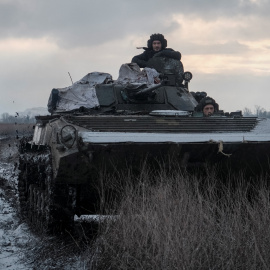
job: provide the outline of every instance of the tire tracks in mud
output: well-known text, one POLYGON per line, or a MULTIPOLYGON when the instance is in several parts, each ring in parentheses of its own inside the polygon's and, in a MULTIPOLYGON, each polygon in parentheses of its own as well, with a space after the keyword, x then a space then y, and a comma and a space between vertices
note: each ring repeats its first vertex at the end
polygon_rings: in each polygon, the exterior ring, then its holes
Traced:
POLYGON ((25 263, 24 256, 25 252, 25 248, 30 242, 31 237, 28 229, 26 224, 22 223, 21 222, 17 212, 17 195, 15 182, 16 178, 14 171, 14 165, 12 164, 0 161, 0 269, 9 269, 13 270, 26 269, 31 269, 25 263))
POLYGON ((19 208, 17 182, 18 172, 18 157, 17 140, 12 138, 0 139, 0 269, 22 270, 39 269, 84 269, 83 250, 86 249, 89 242, 85 235, 87 229, 81 225, 75 234, 68 234, 57 236, 53 236, 43 235, 31 229, 21 218, 18 210, 19 208))

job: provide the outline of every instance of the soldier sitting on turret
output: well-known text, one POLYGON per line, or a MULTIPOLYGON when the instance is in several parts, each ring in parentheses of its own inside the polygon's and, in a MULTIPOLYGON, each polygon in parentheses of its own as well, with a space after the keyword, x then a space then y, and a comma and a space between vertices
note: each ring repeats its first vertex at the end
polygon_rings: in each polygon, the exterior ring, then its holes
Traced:
POLYGON ((219 106, 214 99, 208 96, 204 98, 203 98, 195 108, 195 111, 200 112, 202 112, 204 117, 205 116, 208 117, 214 114, 214 113, 219 111, 219 106))
POLYGON ((147 43, 147 47, 139 47, 137 48, 142 48, 145 50, 142 54, 135 56, 132 58, 132 62, 138 64, 140 68, 144 68, 147 67, 147 61, 153 57, 166 57, 175 59, 180 61, 181 57, 181 53, 170 48, 166 48, 167 46, 167 41, 162 34, 152 34, 149 39, 147 43))

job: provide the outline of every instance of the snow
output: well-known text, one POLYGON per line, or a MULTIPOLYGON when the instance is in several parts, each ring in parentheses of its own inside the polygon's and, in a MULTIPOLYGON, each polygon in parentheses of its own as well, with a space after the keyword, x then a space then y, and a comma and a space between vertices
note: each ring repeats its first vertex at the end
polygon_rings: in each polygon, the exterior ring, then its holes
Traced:
POLYGON ((9 269, 13 270, 24 269, 32 269, 23 262, 25 252, 25 248, 29 243, 31 238, 34 242, 35 238, 31 234, 26 224, 22 223, 17 213, 17 180, 18 172, 16 164, 18 155, 17 152, 16 139, 8 139, 10 140, 4 139, 0 140, 0 269, 9 269))
POLYGON ((16 179, 13 174, 14 166, 10 164, 0 162, 0 178, 3 179, 4 178, 8 181, 5 183, 1 180, 0 199, 0 263, 0 269, 8 269, 13 270, 26 269, 30 269, 22 260, 24 252, 25 247, 29 241, 30 237, 29 230, 26 224, 21 223, 16 211, 12 205, 14 199, 10 196, 7 195, 13 191, 14 191, 14 183, 16 179))
MULTIPOLYGON (((18 214, 18 200, 17 183, 18 171, 16 163, 18 162, 18 156, 16 144, 17 143, 15 139, 3 140, 0 139, 0 270, 4 269, 13 270, 48 269, 64 269, 68 270, 75 269, 85 269, 84 265, 85 261, 80 256, 68 253, 61 256, 59 256, 55 250, 59 250, 59 241, 57 242, 55 238, 34 234, 30 229, 26 223, 22 222, 18 214)), ((60 249, 64 249, 62 245, 60 249)))
POLYGON ((14 270, 21 269, 29 269, 21 260, 22 249, 26 243, 30 239, 26 227, 22 228, 22 224, 18 226, 18 219, 16 215, 10 206, 8 202, 0 198, 0 246, 1 250, 0 261, 0 269, 10 269, 14 270))

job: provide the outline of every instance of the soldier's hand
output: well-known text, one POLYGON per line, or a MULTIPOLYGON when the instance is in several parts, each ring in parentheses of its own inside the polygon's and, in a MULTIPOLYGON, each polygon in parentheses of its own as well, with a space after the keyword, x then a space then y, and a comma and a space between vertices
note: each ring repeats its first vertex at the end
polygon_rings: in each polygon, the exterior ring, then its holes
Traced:
POLYGON ((154 83, 157 84, 158 84, 162 81, 158 78, 160 77, 155 77, 154 79, 154 83))

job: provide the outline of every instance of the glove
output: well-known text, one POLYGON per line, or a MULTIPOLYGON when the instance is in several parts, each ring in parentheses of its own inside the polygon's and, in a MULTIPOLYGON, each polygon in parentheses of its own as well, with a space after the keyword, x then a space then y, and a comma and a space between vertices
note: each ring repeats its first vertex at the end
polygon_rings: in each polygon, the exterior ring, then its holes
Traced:
POLYGON ((162 52, 163 56, 171 58, 178 60, 181 60, 181 56, 180 52, 176 51, 163 50, 165 51, 162 52))

